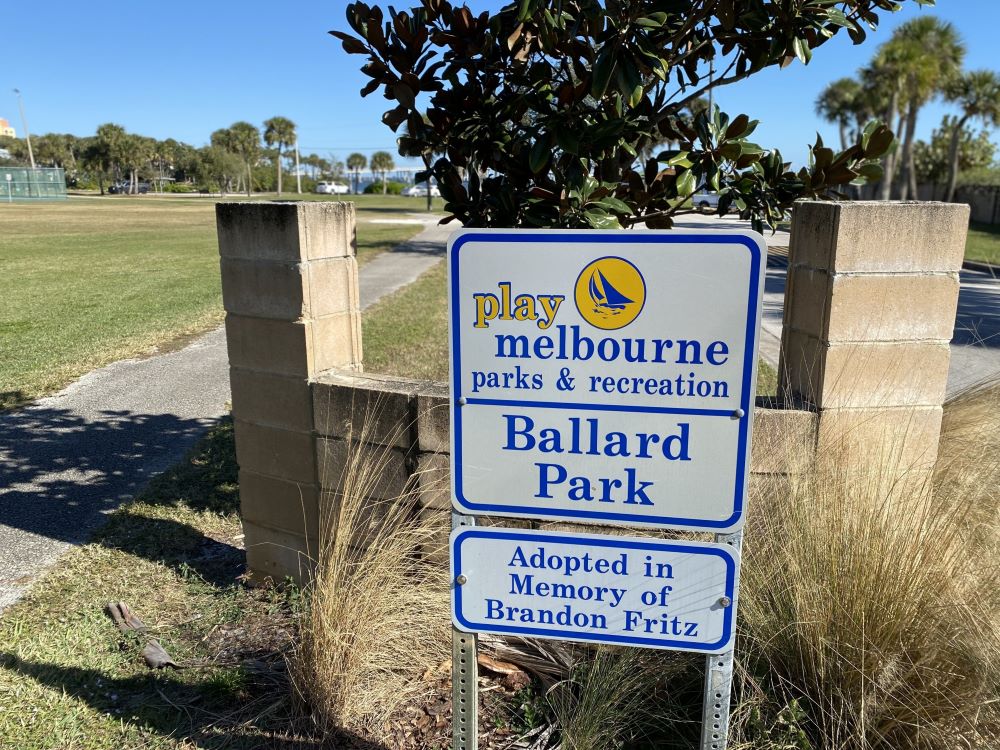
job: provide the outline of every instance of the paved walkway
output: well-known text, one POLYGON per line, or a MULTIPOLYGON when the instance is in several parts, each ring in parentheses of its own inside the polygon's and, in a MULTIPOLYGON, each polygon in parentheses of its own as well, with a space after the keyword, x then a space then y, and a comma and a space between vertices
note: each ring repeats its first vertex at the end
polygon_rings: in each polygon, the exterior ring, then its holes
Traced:
MULTIPOLYGON (((122 361, 90 373, 61 392, 18 411, 0 414, 0 611, 17 599, 31 581, 71 545, 83 543, 102 524, 107 513, 138 493, 151 478, 176 463, 226 410, 230 395, 224 330, 217 328, 180 350, 144 359, 122 361)), ((371 260, 360 272, 361 302, 363 308, 410 282, 442 258, 445 241, 452 228, 430 225, 412 240, 371 260)))

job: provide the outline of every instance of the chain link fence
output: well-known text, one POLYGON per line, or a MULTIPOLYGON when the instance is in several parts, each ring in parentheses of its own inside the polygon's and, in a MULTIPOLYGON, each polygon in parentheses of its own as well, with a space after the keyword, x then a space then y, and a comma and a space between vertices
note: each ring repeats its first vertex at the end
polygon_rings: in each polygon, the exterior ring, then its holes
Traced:
POLYGON ((0 166, 0 202, 7 202, 37 200, 64 200, 67 196, 64 170, 60 168, 42 168, 4 167, 0 166))

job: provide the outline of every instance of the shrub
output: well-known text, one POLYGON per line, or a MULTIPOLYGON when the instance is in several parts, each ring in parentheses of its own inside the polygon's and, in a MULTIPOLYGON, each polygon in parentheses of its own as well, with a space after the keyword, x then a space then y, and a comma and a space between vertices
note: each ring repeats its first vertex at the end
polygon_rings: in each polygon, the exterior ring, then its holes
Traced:
POLYGON ((163 192, 183 194, 197 192, 197 189, 193 184, 181 182, 180 183, 174 182, 164 184, 163 192))
MULTIPOLYGON (((395 195, 400 195, 407 186, 406 184, 398 181, 388 180, 386 183, 386 194, 395 195)), ((377 179, 365 187, 363 191, 366 194, 382 194, 382 183, 380 179, 377 179)))

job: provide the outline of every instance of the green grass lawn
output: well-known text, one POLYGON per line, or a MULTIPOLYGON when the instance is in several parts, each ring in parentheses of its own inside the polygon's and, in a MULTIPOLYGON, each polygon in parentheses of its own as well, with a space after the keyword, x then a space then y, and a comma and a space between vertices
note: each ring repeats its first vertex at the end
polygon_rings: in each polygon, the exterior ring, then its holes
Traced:
POLYGON ((155 480, 141 496, 114 513, 90 543, 71 550, 27 595, 0 617, 0 747, 21 750, 76 749, 80 750, 299 747, 290 741, 302 723, 285 670, 284 653, 293 639, 298 601, 297 589, 249 588, 238 578, 244 559, 238 507, 237 478, 231 423, 226 421, 212 431, 183 462, 155 480), (120 634, 104 612, 105 604, 124 600, 150 629, 146 634, 120 634), (154 637, 185 670, 150 671, 144 664, 139 652, 154 637))
MULTIPOLYGON (((441 263, 422 275, 416 282, 379 302, 367 311, 362 320, 365 369, 370 372, 424 379, 447 380, 448 366, 446 266, 441 263)), ((774 395, 777 390, 777 377, 775 369, 762 360, 759 364, 757 391, 758 395, 774 395)))
MULTIPOLYGON (((60 388, 84 373, 115 360, 147 353, 183 335, 204 330, 221 322, 222 314, 214 208, 215 199, 146 196, 137 197, 73 198, 64 203, 0 204, 0 409, 28 401, 60 388)), ((358 196, 358 250, 361 263, 421 230, 418 224, 378 222, 408 219, 408 213, 424 209, 422 202, 396 196, 358 196)))
POLYGON ((1000 225, 981 224, 973 222, 970 226, 966 249, 966 259, 986 262, 1000 265, 1000 225))

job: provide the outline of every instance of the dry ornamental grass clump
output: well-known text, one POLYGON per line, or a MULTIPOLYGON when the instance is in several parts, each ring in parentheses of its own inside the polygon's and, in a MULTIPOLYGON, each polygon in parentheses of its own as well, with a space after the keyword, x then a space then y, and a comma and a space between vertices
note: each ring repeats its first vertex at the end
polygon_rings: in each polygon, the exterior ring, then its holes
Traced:
POLYGON ((418 513, 415 493, 387 500, 371 500, 390 457, 391 448, 361 449, 370 436, 374 416, 355 429, 342 479, 342 494, 324 504, 315 572, 307 588, 308 607, 302 623, 300 645, 294 657, 292 670, 298 691, 304 697, 317 724, 326 732, 347 729, 377 741, 389 740, 389 719, 403 706, 417 700, 431 688, 420 676, 449 658, 451 648, 447 568, 427 563, 425 556, 441 543, 440 524, 418 513))
MULTIPOLYGON (((834 453, 814 459, 782 483, 753 484, 743 570, 731 748, 767 750, 940 750, 997 748, 1000 725, 1000 383, 969 390, 947 404, 935 473, 920 473, 892 458, 863 467, 847 464, 834 453)), ((344 477, 344 497, 328 507, 325 528, 333 530, 322 543, 294 672, 318 722, 326 729, 349 728, 375 739, 383 737, 391 715, 429 689, 419 676, 450 656, 447 571, 414 553, 440 541, 444 515, 429 522, 415 512, 415 498, 367 501, 383 466, 369 451, 351 451, 344 477)), ((644 736, 657 747, 685 747, 700 709, 700 661, 673 654, 632 649, 567 649, 549 640, 542 649, 497 646, 500 656, 537 675, 550 674, 539 682, 555 741, 572 750, 641 747, 644 736)))
POLYGON ((1000 418, 997 411, 999 388, 995 385, 971 390, 947 404, 940 453, 933 478, 913 473, 910 467, 883 460, 875 471, 818 458, 780 491, 752 497, 753 519, 747 531, 741 598, 743 664, 748 672, 740 714, 747 720, 755 703, 768 702, 778 707, 797 702, 803 709, 802 727, 816 748, 843 750, 877 748, 945 750, 996 747, 1000 677, 1000 602, 998 498, 1000 491, 1000 418))

